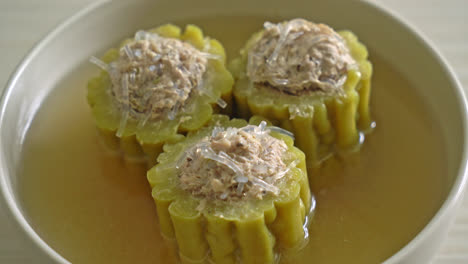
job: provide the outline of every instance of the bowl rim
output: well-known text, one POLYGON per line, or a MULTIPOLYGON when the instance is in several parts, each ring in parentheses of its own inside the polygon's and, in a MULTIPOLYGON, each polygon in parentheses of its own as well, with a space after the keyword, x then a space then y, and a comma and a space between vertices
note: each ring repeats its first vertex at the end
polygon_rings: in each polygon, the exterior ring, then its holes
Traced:
MULTIPOLYGON (((468 134, 464 133, 462 160, 454 182, 444 201, 437 211, 429 221, 417 235, 393 255, 384 261, 384 264, 389 264, 396 263, 408 255, 429 237, 433 229, 435 229, 445 215, 457 206, 457 202, 461 200, 468 181, 468 134)), ((0 127, 4 126, 4 118, 6 111, 7 102, 15 86, 25 69, 30 63, 49 43, 63 32, 70 26, 78 22, 87 15, 98 10, 102 6, 113 0, 97 0, 87 5, 79 11, 56 26, 31 48, 27 54, 18 65, 9 79, 2 93, 0 101, 0 127)), ((449 77, 451 86, 453 86, 457 95, 457 103, 462 109, 466 117, 468 117, 468 105, 466 93, 463 89, 461 84, 454 71, 429 38, 423 33, 405 19, 382 3, 369 0, 355 0, 375 9, 395 22, 403 29, 407 31, 415 37, 437 61, 443 72, 449 77)), ((15 220, 20 226, 29 239, 53 260, 58 263, 70 263, 39 236, 26 219, 21 211, 17 202, 14 197, 8 177, 4 176, 8 174, 4 167, 5 162, 3 150, 3 144, 0 140, 0 192, 2 193, 4 202, 15 220)), ((466 118, 461 120, 463 131, 468 131, 468 123, 466 118)))
MULTIPOLYGON (((426 225, 404 246, 389 258, 384 261, 383 264, 389 264, 398 263, 404 256, 408 255, 427 239, 428 239, 432 232, 440 223, 443 217, 452 210, 456 209, 459 201, 461 201, 468 182, 468 136, 466 132, 468 131, 468 125, 467 118, 462 118, 461 122, 462 128, 465 133, 463 133, 462 161, 459 165, 458 173, 453 183, 442 204, 426 225)), ((386 16, 394 20, 398 25, 411 33, 426 49, 438 62, 444 73, 449 77, 450 85, 454 87, 457 93, 457 104, 461 106, 464 116, 468 118, 468 106, 467 95, 456 74, 452 67, 447 60, 437 48, 435 44, 420 30, 400 15, 382 3, 371 2, 371 0, 360 0, 377 9, 386 16)))
MULTIPOLYGON (((38 54, 51 42, 70 26, 78 22, 83 17, 94 11, 98 10, 99 7, 112 1, 113 0, 97 0, 85 6, 80 10, 54 27, 27 52, 25 56, 18 65, 9 79, 1 95, 0 104, 0 127, 4 127, 4 117, 6 113, 6 106, 15 86, 25 69, 38 54)), ((20 226, 29 239, 45 253, 56 263, 72 264, 57 252, 46 242, 42 239, 29 223, 21 211, 11 189, 10 180, 4 175, 8 174, 5 169, 5 163, 3 149, 3 142, 0 140, 0 191, 3 195, 3 201, 7 206, 16 221, 20 226)))

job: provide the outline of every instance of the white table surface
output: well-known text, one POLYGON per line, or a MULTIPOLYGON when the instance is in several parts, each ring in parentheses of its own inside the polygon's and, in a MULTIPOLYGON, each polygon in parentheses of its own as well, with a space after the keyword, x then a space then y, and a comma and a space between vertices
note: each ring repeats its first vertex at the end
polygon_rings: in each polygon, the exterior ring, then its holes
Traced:
MULTIPOLYGON (((20 61, 32 46, 59 23, 85 6, 92 2, 92 0, 39 0, 0 0, 0 90, 3 90, 10 75, 20 61)), ((376 0, 380 4, 395 11, 402 17, 415 26, 431 40, 449 62, 457 74, 463 86, 468 90, 468 0, 376 0)), ((0 263, 43 263, 40 252, 24 237, 12 220, 7 217, 6 208, 0 202, 0 263)), ((468 264, 468 195, 467 195, 455 221, 443 246, 437 254, 433 264, 468 264)))

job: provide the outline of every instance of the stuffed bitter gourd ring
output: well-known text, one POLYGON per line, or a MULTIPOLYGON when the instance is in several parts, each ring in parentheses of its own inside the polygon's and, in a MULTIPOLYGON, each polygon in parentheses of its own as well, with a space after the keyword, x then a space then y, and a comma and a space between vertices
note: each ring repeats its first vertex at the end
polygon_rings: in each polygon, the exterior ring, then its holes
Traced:
POLYGON ((138 31, 133 39, 126 39, 119 48, 107 51, 101 60, 93 57, 91 61, 102 68, 101 74, 88 82, 88 100, 96 123, 107 145, 115 150, 119 150, 132 157, 148 156, 153 160, 161 152, 163 143, 177 141, 183 137, 181 133, 198 129, 210 119, 213 112, 225 111, 229 114, 233 80, 225 65, 225 53, 221 44, 217 41, 204 36, 201 30, 196 26, 188 25, 183 33, 179 27, 168 24, 149 31, 138 31))
POLYGON ((263 121, 259 126, 247 125, 246 121, 238 119, 229 120, 228 116, 214 115, 212 121, 197 132, 190 132, 185 140, 174 144, 166 144, 156 166, 149 170, 148 179, 156 205, 162 234, 167 238, 176 239, 181 260, 185 263, 204 263, 208 258, 217 263, 274 263, 277 253, 300 249, 304 245, 308 237, 306 221, 313 206, 306 172, 305 155, 298 149, 293 146, 293 139, 286 135, 276 132, 278 128, 270 130, 263 121))
POLYGON ((241 52, 241 56, 231 62, 231 70, 237 82, 233 91, 238 114, 245 118, 255 115, 261 115, 295 134, 297 146, 306 153, 308 166, 315 167, 326 157, 333 153, 336 149, 347 149, 359 146, 363 138, 361 132, 368 132, 373 126, 369 112, 370 82, 372 71, 372 65, 367 59, 368 53, 366 47, 358 41, 355 35, 348 31, 337 32, 325 25, 312 23, 302 19, 296 19, 278 24, 265 23, 265 29, 253 35, 241 52))

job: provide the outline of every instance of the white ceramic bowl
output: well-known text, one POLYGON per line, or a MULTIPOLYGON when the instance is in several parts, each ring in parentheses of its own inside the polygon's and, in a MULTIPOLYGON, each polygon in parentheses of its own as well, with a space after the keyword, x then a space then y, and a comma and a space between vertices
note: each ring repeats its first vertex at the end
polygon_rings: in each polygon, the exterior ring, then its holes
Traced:
POLYGON ((366 1, 334 0, 323 1, 279 0, 245 0, 227 1, 205 0, 172 0, 170 1, 99 1, 80 12, 62 24, 38 44, 22 62, 8 83, 1 102, 0 123, 0 183, 3 197, 11 212, 29 239, 46 254, 47 262, 68 263, 41 239, 29 224, 19 203, 16 178, 20 159, 20 153, 24 137, 31 121, 46 95, 52 91, 61 77, 72 71, 92 55, 101 52, 126 36, 130 35, 137 29, 150 28, 165 22, 207 16, 215 16, 248 15, 285 18, 302 17, 325 22, 337 28, 352 29, 373 52, 393 65, 410 80, 432 109, 438 124, 442 127, 447 155, 448 180, 451 184, 451 189, 442 206, 428 224, 411 242, 384 263, 428 263, 443 239, 458 207, 462 199, 462 194, 467 178, 467 106, 462 88, 447 64, 428 42, 401 20, 371 3, 366 1), (48 65, 61 65, 58 67, 48 67, 48 65))

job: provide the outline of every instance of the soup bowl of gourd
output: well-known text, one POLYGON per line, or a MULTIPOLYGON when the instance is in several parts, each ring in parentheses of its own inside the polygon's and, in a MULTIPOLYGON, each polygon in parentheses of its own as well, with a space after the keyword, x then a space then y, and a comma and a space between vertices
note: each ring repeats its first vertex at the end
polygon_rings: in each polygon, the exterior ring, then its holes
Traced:
POLYGON ((39 42, 18 66, 3 93, 0 116, 0 183, 3 201, 40 261, 47 263, 331 263, 428 263, 442 242, 460 204, 467 179, 467 105, 463 89, 448 64, 423 36, 399 17, 369 1, 214 1, 214 0, 137 1, 97 1, 64 22, 39 42))

